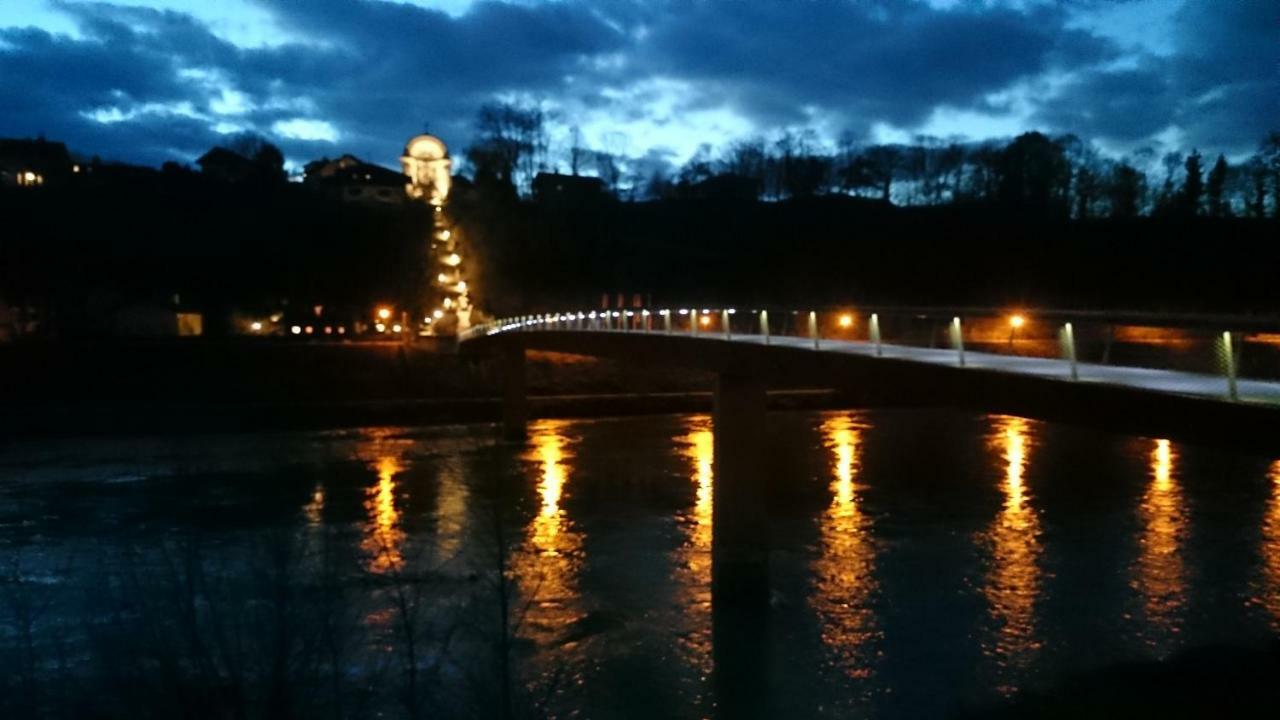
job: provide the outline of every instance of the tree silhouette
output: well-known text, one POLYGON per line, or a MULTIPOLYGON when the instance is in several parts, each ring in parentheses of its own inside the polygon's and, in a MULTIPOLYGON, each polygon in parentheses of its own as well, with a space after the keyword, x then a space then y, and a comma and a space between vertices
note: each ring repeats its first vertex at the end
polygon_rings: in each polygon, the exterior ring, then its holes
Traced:
POLYGON ((1146 191, 1146 176, 1127 162, 1121 162, 1112 169, 1106 185, 1106 193, 1110 208, 1110 215, 1114 218, 1133 218, 1140 214, 1143 197, 1146 191))
POLYGON ((1070 167, 1061 145, 1038 132, 1031 132, 1019 136, 1005 149, 1000 158, 999 200, 1008 207, 1043 216, 1063 216, 1067 212, 1066 191, 1070 182, 1070 167))
POLYGON ((1198 151, 1193 149, 1192 153, 1185 160, 1185 179, 1180 193, 1179 206, 1181 214, 1191 216, 1199 214, 1201 197, 1204 191, 1201 163, 1201 156, 1198 151))
POLYGON ((1230 215, 1230 205, 1224 202, 1224 192, 1230 168, 1224 156, 1220 154, 1208 176, 1205 190, 1208 206, 1208 214, 1212 217, 1221 217, 1230 215))

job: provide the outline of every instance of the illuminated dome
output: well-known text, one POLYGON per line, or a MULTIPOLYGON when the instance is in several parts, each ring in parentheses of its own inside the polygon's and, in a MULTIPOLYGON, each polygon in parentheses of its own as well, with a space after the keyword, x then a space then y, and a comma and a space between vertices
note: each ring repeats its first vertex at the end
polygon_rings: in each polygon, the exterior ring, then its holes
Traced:
POLYGON ((440 139, 428 134, 424 134, 412 138, 405 147, 405 156, 420 160, 440 160, 448 157, 447 147, 440 139))

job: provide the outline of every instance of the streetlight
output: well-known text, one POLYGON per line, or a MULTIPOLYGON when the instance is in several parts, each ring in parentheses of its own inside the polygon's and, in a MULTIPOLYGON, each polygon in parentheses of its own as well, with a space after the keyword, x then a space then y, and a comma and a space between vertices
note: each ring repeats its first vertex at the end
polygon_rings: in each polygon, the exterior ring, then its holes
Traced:
POLYGON ((391 309, 387 307, 382 307, 377 310, 376 314, 379 319, 384 321, 390 318, 392 314, 391 309))
POLYGON ((845 329, 851 328, 853 324, 853 319, 852 315, 846 313, 841 315, 838 320, 838 324, 840 328, 845 329))
POLYGON ((1010 329, 1008 344, 1011 349, 1012 349, 1016 332, 1025 325, 1025 318, 1020 314, 1013 314, 1008 318, 1010 329))

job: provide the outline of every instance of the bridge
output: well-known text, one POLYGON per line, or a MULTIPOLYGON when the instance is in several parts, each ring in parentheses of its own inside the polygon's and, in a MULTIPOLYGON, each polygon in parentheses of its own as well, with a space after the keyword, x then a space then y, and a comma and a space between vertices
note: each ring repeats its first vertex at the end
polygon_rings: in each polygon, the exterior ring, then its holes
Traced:
MULTIPOLYGON (((505 318, 473 327, 459 337, 461 351, 499 355, 504 379, 503 424, 507 436, 521 438, 529 415, 524 382, 525 350, 542 350, 586 355, 633 363, 710 371, 716 375, 713 418, 716 491, 713 497, 712 590, 716 602, 761 608, 768 600, 766 460, 766 392, 771 385, 802 383, 842 391, 855 406, 930 406, 1009 414, 1112 431, 1272 452, 1280 450, 1280 379, 1250 380, 1237 377, 1244 330, 1273 343, 1280 335, 1257 333, 1279 323, 1271 319, 1205 317, 1106 317, 1085 313, 1073 321, 1062 314, 1036 313, 1037 322, 1057 327, 1060 350, 1050 353, 1041 342, 1039 356, 992 351, 991 337, 975 352, 960 314, 935 323, 946 330, 947 347, 929 347, 884 341, 881 314, 805 311, 771 312, 684 308, 568 312, 505 318), (1135 320, 1150 325, 1195 328, 1217 354, 1218 374, 1079 361, 1077 329, 1086 323, 1095 325, 1135 320), (1230 323, 1238 332, 1209 330, 1230 323)), ((1025 317, 1008 316, 1010 349, 1025 317)), ((988 327, 994 313, 985 313, 988 327)))

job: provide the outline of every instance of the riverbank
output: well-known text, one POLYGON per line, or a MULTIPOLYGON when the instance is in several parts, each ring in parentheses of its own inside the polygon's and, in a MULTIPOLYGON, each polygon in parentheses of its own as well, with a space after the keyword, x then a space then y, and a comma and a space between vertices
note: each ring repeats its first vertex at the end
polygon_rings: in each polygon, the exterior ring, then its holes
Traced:
MULTIPOLYGON (((0 378, 4 378, 4 412, 0 414, 0 434, 11 436, 175 432, 208 432, 496 422, 500 417, 501 368, 498 363, 424 345, 393 343, 301 343, 270 340, 168 341, 51 343, 0 347, 0 378)), ((532 352, 527 363, 527 385, 534 417, 587 417, 710 411, 714 378, 711 374, 666 368, 646 368, 572 355, 532 352)), ((779 409, 816 409, 839 406, 836 393, 793 387, 770 394, 770 404, 779 409)))

